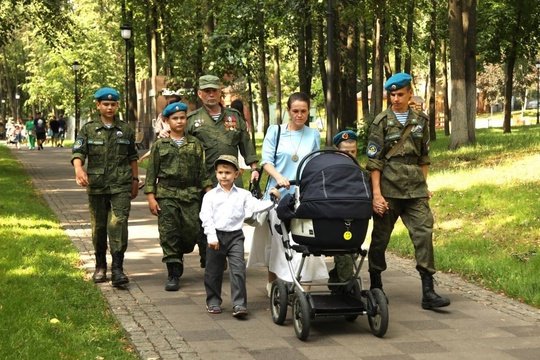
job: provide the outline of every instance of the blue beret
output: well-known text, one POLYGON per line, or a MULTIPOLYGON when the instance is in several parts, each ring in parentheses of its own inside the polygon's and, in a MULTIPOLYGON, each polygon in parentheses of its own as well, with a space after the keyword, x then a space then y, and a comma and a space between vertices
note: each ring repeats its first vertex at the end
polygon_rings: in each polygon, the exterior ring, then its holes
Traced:
POLYGON ((392 76, 386 81, 385 85, 385 89, 388 91, 392 91, 400 89, 410 84, 412 79, 412 78, 409 74, 405 73, 397 73, 392 76))
POLYGON ((350 130, 345 130, 340 132, 333 137, 333 142, 335 146, 338 146, 341 142, 349 139, 357 141, 357 135, 354 131, 350 130))
POLYGON ((106 87, 104 87, 97 90, 94 95, 95 100, 99 101, 103 100, 118 101, 120 97, 120 95, 118 91, 112 88, 106 87))
POLYGON ((188 108, 186 104, 182 102, 175 102, 166 106, 162 112, 162 116, 167 117, 168 117, 173 114, 180 111, 187 111, 188 108))

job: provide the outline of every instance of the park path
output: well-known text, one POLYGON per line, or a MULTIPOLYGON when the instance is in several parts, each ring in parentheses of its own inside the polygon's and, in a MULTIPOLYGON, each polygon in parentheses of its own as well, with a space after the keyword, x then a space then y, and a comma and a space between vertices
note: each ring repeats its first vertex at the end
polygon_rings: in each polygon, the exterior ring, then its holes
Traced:
MULTIPOLYGON (((367 318, 361 316, 353 323, 337 318, 317 319, 312 322, 311 334, 307 342, 300 341, 295 336, 289 313, 284 326, 277 326, 272 322, 265 288, 267 275, 263 269, 249 269, 247 284, 250 314, 247 320, 241 321, 231 317, 230 308, 228 275, 224 287, 224 312, 220 315, 211 315, 206 312, 202 270, 196 252, 186 256, 186 265, 179 292, 167 292, 163 290, 166 275, 161 259, 161 249, 158 242, 157 221, 148 211, 144 195, 140 194, 133 202, 129 228, 129 243, 125 266, 131 281, 127 290, 113 289, 108 282, 98 285, 116 317, 127 333, 141 359, 214 359, 225 360, 258 359, 318 359, 363 360, 452 359, 527 360, 540 359, 540 310, 520 303, 470 284, 453 275, 441 274, 436 275, 439 292, 451 298, 453 305, 441 311, 425 311, 420 308, 420 280, 412 262, 393 256, 389 256, 389 268, 384 275, 385 289, 390 301, 390 320, 388 332, 383 339, 375 338, 370 331, 367 318)), ((90 278, 94 263, 85 190, 75 184, 69 149, 47 147, 44 151, 12 150, 33 179, 33 183, 57 215, 63 227, 77 249, 90 278)), ((361 272, 363 280, 367 284, 368 274, 365 267, 361 272)), ((246 227, 246 234, 249 239, 252 228, 246 227)))

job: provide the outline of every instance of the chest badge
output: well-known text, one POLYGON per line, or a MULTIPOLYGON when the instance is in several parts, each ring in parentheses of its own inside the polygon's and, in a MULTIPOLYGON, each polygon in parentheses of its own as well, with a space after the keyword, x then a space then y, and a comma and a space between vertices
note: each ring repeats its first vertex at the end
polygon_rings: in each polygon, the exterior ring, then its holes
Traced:
POLYGON ((227 130, 232 131, 238 130, 237 129, 237 122, 236 117, 228 115, 227 118, 225 122, 225 126, 227 130))
POLYGON ((196 119, 194 123, 195 128, 196 127, 199 127, 203 124, 204 120, 202 119, 196 119))
POLYGON ((123 132, 121 131, 117 131, 116 134, 116 136, 120 138, 121 137, 123 137, 123 132))

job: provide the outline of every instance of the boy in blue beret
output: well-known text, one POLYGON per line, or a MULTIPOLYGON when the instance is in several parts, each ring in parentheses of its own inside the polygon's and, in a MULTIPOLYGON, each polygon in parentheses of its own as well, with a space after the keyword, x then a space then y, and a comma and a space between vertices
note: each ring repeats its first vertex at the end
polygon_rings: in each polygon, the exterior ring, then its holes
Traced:
POLYGON ((92 277, 95 284, 107 281, 107 266, 106 255, 108 244, 112 257, 112 286, 119 287, 125 285, 130 281, 123 271, 123 262, 128 243, 128 220, 132 199, 138 195, 138 167, 137 162, 138 156, 135 144, 135 134, 133 128, 123 121, 118 120, 115 116, 119 106, 118 102, 120 95, 115 89, 105 87, 95 91, 94 98, 100 115, 99 119, 90 121, 82 126, 73 145, 71 162, 74 166, 76 181, 79 185, 87 188, 92 230, 92 238, 96 259, 95 271, 92 277))
POLYGON ((158 226, 163 254, 162 262, 166 264, 168 272, 168 279, 165 286, 165 291, 178 291, 180 287, 180 278, 184 272, 183 255, 192 252, 199 235, 200 225, 198 216, 201 204, 201 191, 211 189, 212 183, 207 174, 204 159, 204 151, 200 142, 194 137, 186 133, 187 117, 188 106, 181 102, 175 102, 166 106, 162 113, 163 119, 170 130, 169 137, 157 139, 151 148, 146 176, 145 192, 151 214, 158 216, 158 226))
POLYGON ((412 97, 411 76, 405 73, 399 73, 390 77, 384 87, 389 93, 391 105, 374 119, 369 129, 367 150, 368 162, 366 167, 371 173, 373 196, 373 226, 372 237, 368 255, 371 289, 383 289, 381 273, 387 269, 385 254, 396 221, 401 218, 409 233, 415 249, 416 267, 422 281, 422 298, 421 305, 423 309, 434 309, 447 306, 451 303, 448 298, 440 296, 434 291, 433 275, 435 271, 432 235, 434 221, 429 202, 431 196, 426 181, 430 164, 429 151, 429 121, 427 115, 410 108, 409 103, 412 97))

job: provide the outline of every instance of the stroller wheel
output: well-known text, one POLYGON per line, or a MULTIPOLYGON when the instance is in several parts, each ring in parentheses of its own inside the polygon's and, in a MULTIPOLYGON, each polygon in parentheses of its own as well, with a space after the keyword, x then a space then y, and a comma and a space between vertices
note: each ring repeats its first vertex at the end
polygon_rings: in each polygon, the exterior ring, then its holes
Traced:
POLYGON ((368 300, 368 319, 371 330, 374 335, 378 337, 383 337, 386 332, 388 327, 389 317, 388 306, 385 294, 380 289, 376 288, 371 290, 373 297, 374 303, 368 300))
POLYGON ((270 299, 270 304, 272 319, 275 324, 280 325, 284 323, 287 314, 288 298, 288 288, 285 282, 281 280, 275 280, 272 284, 270 299))
POLYGON ((303 341, 307 340, 310 331, 311 319, 311 311, 309 303, 305 294, 301 292, 297 292, 294 297, 292 309, 293 309, 293 323, 296 335, 299 339, 303 341))

